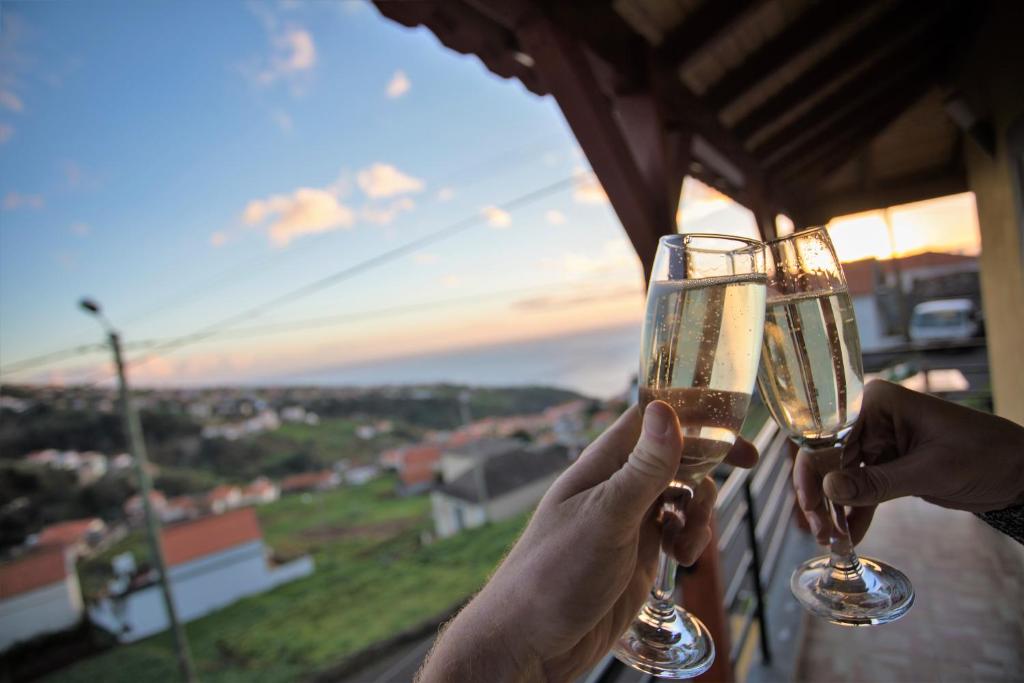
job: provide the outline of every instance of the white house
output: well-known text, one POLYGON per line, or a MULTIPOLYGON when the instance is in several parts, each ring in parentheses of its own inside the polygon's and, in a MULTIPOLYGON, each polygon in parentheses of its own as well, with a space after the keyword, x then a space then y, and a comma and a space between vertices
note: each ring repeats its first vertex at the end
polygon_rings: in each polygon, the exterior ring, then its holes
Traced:
POLYGON ((64 630, 75 626, 82 617, 83 603, 77 575, 74 568, 73 553, 63 546, 57 545, 42 548, 0 566, 0 652, 14 644, 40 635, 64 630))
MULTIPOLYGON (((271 566, 255 512, 251 507, 231 511, 166 527, 161 536, 175 607, 181 620, 188 622, 227 606, 245 597, 264 592, 284 583, 310 575, 313 571, 313 559, 306 556, 278 566, 271 566)), ((111 584, 127 589, 103 600, 88 611, 93 622, 114 633, 121 642, 132 642, 164 630, 169 624, 159 586, 153 583, 138 588, 123 577, 111 584)))
POLYGON ((455 467, 448 470, 456 473, 454 479, 447 479, 430 494, 436 534, 440 537, 452 536, 464 529, 477 527, 489 522, 503 520, 530 509, 539 501, 553 481, 568 464, 567 448, 558 444, 538 449, 525 447, 521 442, 507 442, 503 451, 496 450, 476 459, 468 468, 455 467))

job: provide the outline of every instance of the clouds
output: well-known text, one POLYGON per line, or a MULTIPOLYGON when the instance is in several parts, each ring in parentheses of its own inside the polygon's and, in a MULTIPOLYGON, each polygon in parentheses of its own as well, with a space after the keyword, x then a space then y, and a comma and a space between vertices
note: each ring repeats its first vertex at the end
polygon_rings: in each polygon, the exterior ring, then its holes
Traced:
POLYGON ((506 211, 495 206, 484 206, 480 212, 490 227, 498 229, 506 228, 510 226, 512 222, 511 215, 506 211))
MULTIPOLYGON (((356 184, 367 200, 358 210, 341 201, 352 192, 352 185, 347 174, 342 174, 337 180, 322 187, 299 187, 289 193, 280 193, 248 201, 241 213, 241 222, 247 227, 264 229, 274 247, 286 247, 295 239, 307 235, 352 228, 360 221, 376 225, 389 225, 401 215, 415 209, 416 204, 413 198, 406 195, 423 190, 426 183, 386 163, 378 162, 356 173, 356 184)), ((220 247, 230 241, 230 233, 219 230, 209 236, 211 246, 220 247)))
POLYGON ((454 198, 455 192, 453 188, 449 187, 443 187, 438 190, 437 195, 437 200, 440 202, 445 202, 449 201, 454 198))
POLYGON ((12 191, 7 193, 3 200, 3 208, 6 210, 15 210, 23 208, 40 209, 45 205, 45 200, 41 194, 29 194, 25 195, 12 191))
POLYGON ((0 122, 0 144, 6 143, 9 139, 10 140, 14 133, 14 129, 11 125, 0 122))
POLYGON ((614 273, 635 274, 640 265, 637 256, 627 240, 622 238, 605 242, 597 254, 578 252, 565 252, 558 258, 543 258, 541 264, 545 269, 559 271, 565 279, 574 280, 596 275, 607 276, 614 273))
POLYGON ((408 92, 411 87, 411 82, 403 70, 397 70, 388 83, 386 87, 386 94, 389 99, 396 99, 401 97, 408 92))
POLYGON ((545 212, 545 220, 551 225, 561 225, 565 223, 566 219, 563 213, 556 209, 550 209, 545 212))
POLYGON ((70 231, 75 235, 79 237, 87 237, 91 232, 91 227, 87 224, 83 222, 75 222, 70 225, 70 231))
POLYGON ((209 239, 211 246, 215 247, 220 247, 226 244, 228 240, 228 235, 222 231, 218 231, 211 234, 209 239))
POLYGON ((277 195, 250 201, 243 212, 243 221, 251 227, 270 221, 268 234, 273 245, 277 247, 287 246, 295 237, 352 227, 355 221, 355 214, 350 208, 341 204, 334 194, 322 189, 302 187, 295 190, 289 195, 277 195))
POLYGON ((317 63, 317 50, 314 38, 310 31, 295 22, 283 23, 274 9, 269 5, 258 3, 252 3, 248 7, 261 23, 267 35, 270 48, 270 55, 251 60, 240 68, 242 72, 255 86, 265 88, 285 81, 291 86, 293 94, 299 94, 301 81, 308 77, 317 63))
POLYGON ((609 200, 603 188, 593 172, 577 167, 574 171, 574 180, 573 197, 578 203, 589 204, 598 204, 607 203, 609 200))
POLYGON ((371 223, 378 225, 385 225, 389 224, 403 212, 410 211, 415 208, 415 203, 413 199, 408 197, 404 197, 381 206, 370 204, 364 206, 360 213, 361 218, 371 223))
POLYGON ((423 181, 405 174, 400 171, 392 165, 381 163, 375 163, 368 168, 358 172, 357 177, 357 185, 369 198, 374 199, 384 198, 402 194, 420 192, 425 186, 423 181))

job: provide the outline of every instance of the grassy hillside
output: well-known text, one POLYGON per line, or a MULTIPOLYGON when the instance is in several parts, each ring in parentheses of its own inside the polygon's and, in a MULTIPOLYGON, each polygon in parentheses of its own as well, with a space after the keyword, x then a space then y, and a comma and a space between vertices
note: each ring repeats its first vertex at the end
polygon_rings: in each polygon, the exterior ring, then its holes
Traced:
MULTIPOLYGON (((518 534, 525 520, 521 517, 488 526, 424 547, 419 542, 421 532, 429 527, 429 500, 425 497, 397 498, 393 493, 394 481, 385 477, 359 488, 346 488, 310 497, 292 496, 258 509, 266 540, 283 557, 311 552, 317 566, 313 576, 248 599, 186 626, 200 677, 205 681, 289 681, 309 675, 339 661, 373 643, 439 613, 478 589, 518 534)), ((116 649, 52 675, 54 681, 109 681, 166 680, 176 676, 170 638, 165 634, 116 649)))

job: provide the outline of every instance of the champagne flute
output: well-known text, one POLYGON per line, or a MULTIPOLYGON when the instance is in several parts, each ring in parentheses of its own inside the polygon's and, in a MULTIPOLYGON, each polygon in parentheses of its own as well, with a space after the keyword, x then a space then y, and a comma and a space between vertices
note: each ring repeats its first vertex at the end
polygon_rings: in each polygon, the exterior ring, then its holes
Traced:
MULTIPOLYGON (((694 488, 727 455, 743 422, 755 382, 765 309, 766 283, 764 245, 757 241, 720 235, 690 234, 661 237, 651 276, 641 343, 639 398, 642 409, 655 399, 667 402, 677 413, 684 437, 678 470, 662 501, 662 514, 682 517, 684 504, 693 494, 694 488)), ((645 606, 613 649, 616 658, 637 669, 663 678, 690 678, 705 672, 715 659, 714 643, 705 625, 672 602, 677 562, 661 550, 657 578, 645 606)))
MULTIPOLYGON (((857 464, 843 461, 842 450, 858 416, 863 394, 863 371, 859 338, 853 309, 845 279, 826 228, 818 228, 768 242, 768 299, 758 386, 776 422, 808 455, 818 475, 857 464)), ((891 566, 874 559, 856 556, 849 533, 845 508, 825 500, 834 523, 830 554, 809 560, 798 567, 791 577, 791 591, 810 613, 841 625, 861 626, 891 622, 903 616, 914 603, 914 589, 906 576, 891 566)))

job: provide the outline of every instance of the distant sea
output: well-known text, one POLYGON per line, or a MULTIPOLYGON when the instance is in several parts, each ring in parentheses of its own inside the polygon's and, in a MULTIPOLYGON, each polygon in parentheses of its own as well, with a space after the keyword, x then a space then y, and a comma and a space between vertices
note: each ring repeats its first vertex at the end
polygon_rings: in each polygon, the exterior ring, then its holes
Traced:
POLYGON ((592 397, 605 398, 624 392, 637 371, 640 327, 638 323, 521 342, 499 344, 447 351, 290 373, 272 378, 273 383, 337 385, 370 385, 448 382, 462 384, 499 386, 546 385, 571 389, 592 397))

